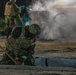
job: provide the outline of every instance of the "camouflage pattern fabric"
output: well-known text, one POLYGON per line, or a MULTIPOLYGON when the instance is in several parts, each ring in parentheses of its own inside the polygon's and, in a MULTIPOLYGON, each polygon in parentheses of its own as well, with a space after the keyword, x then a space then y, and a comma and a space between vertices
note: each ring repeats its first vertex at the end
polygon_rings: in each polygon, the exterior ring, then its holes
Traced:
MULTIPOLYGON (((12 36, 12 35, 7 39, 6 46, 6 52, 14 59, 19 61, 20 62, 25 64, 26 65, 32 65, 30 66, 35 65, 33 56, 34 52, 35 44, 35 39, 33 38, 34 39, 26 38, 23 34, 23 32, 20 37, 18 39, 14 39, 12 36)), ((9 59, 9 56, 8 58, 5 54, 4 57, 1 62, 1 64, 13 64, 11 65, 15 64, 9 59)))

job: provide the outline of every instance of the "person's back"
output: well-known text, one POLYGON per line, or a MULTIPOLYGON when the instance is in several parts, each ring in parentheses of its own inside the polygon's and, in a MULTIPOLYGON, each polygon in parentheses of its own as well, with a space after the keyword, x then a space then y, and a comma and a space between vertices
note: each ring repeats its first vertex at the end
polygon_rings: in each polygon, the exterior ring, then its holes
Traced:
POLYGON ((14 0, 10 0, 12 1, 8 1, 5 6, 5 10, 4 15, 7 16, 5 15, 11 16, 15 16, 19 11, 20 13, 18 6, 16 5, 14 0))
POLYGON ((5 22, 8 27, 12 27, 11 28, 16 26, 16 18, 18 15, 19 13, 20 15, 20 10, 16 4, 15 5, 15 0, 11 0, 7 2, 5 6, 5 13, 4 11, 5 18, 5 22))
POLYGON ((12 5, 10 1, 8 1, 5 6, 5 10, 4 14, 5 16, 8 15, 8 17, 11 13, 12 9, 12 5))

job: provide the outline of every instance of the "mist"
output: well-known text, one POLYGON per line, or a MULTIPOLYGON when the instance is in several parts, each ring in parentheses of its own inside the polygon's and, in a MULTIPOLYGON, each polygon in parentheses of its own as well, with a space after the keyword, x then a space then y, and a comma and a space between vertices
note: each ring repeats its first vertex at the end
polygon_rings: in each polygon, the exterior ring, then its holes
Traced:
POLYGON ((48 40, 52 40, 67 41, 76 41, 76 1, 74 0, 33 0, 32 10, 30 11, 30 15, 32 19, 31 22, 31 23, 35 23, 39 25, 41 28, 41 34, 39 36, 40 39, 48 40))

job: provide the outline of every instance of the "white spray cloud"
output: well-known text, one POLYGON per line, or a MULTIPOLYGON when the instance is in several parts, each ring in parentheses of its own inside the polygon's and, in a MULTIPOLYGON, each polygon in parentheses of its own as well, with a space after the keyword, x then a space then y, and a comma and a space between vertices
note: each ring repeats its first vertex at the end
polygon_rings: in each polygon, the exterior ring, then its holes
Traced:
POLYGON ((76 0, 34 0, 35 2, 32 7, 31 18, 32 16, 32 23, 36 23, 39 24, 42 30, 41 35, 40 33, 40 38, 43 39, 47 39, 47 40, 51 39, 56 40, 67 40, 72 41, 76 40, 76 34, 75 36, 76 30, 76 24, 75 26, 76 22, 76 9, 75 11, 76 7, 75 8, 76 4, 76 0))
POLYGON ((34 10, 32 11, 45 11, 45 9, 42 5, 40 1, 37 1, 34 5, 32 9, 34 10))
POLYGON ((62 5, 65 6, 76 6, 76 0, 59 0, 62 5))

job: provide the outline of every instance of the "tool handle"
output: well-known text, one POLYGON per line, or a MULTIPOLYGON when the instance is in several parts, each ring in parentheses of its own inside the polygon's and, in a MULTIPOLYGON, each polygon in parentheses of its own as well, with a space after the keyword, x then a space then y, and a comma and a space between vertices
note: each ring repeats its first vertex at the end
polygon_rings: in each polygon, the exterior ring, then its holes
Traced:
MULTIPOLYGON (((16 65, 20 65, 9 55, 6 51, 5 53, 15 64, 16 65)), ((0 48, 4 51, 5 51, 1 45, 0 48)))

